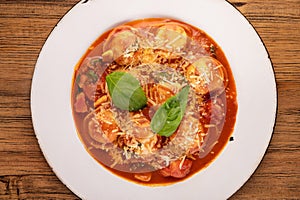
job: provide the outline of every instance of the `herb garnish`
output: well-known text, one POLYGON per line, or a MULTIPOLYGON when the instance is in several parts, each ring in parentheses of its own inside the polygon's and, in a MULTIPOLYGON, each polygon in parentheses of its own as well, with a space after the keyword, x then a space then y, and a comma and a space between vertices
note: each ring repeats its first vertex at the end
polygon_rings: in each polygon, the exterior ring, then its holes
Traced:
POLYGON ((124 72, 117 71, 112 73, 107 76, 106 75, 106 80, 109 92, 113 102, 115 106, 123 110, 135 111, 141 109, 146 106, 147 102, 147 98, 144 92, 141 87, 139 82, 135 77, 128 73, 124 72))
POLYGON ((93 83, 97 81, 98 80, 98 76, 97 75, 93 70, 89 70, 86 75, 87 75, 90 80, 92 80, 93 83))
POLYGON ((153 117, 150 124, 152 131, 162 136, 170 137, 177 129, 180 124, 185 112, 188 96, 189 90, 189 86, 185 86, 185 87, 181 89, 181 91, 174 96, 171 97, 163 104, 160 107, 156 112, 153 117))

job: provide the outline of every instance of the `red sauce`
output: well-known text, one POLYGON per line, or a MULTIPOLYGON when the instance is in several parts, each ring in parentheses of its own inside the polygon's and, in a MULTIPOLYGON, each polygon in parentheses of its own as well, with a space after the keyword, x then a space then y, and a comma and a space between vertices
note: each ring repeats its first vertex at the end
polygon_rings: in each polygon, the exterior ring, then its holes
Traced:
MULTIPOLYGON (((155 18, 132 21, 125 24, 122 24, 120 29, 116 28, 108 31, 100 36, 88 49, 75 68, 73 86, 71 100, 72 105, 75 104, 77 95, 81 92, 85 92, 86 103, 88 108, 93 108, 95 102, 99 99, 101 95, 97 95, 97 91, 101 87, 99 82, 105 82, 105 76, 110 72, 106 69, 101 69, 103 62, 99 64, 99 71, 95 70, 95 74, 91 74, 91 79, 95 75, 101 74, 96 83, 90 84, 95 86, 94 90, 96 93, 91 100, 89 99, 85 88, 81 89, 78 85, 83 78, 79 76, 83 73, 82 67, 86 66, 87 59, 97 56, 102 59, 105 49, 105 40, 116 32, 120 31, 128 26, 132 28, 160 27, 164 25, 167 27, 176 24, 180 24, 188 38, 202 45, 203 56, 207 56, 212 57, 220 62, 226 70, 227 76, 226 90, 218 96, 226 104, 225 109, 225 115, 223 122, 222 130, 219 137, 211 133, 211 138, 205 142, 215 144, 212 149, 207 148, 210 152, 199 156, 195 156, 189 173, 184 178, 164 177, 159 172, 159 170, 152 172, 151 180, 148 182, 141 181, 134 178, 134 173, 125 172, 111 168, 102 163, 109 163, 111 158, 105 151, 94 148, 91 148, 91 137, 87 134, 83 125, 83 121, 89 112, 79 113, 73 106, 73 114, 79 137, 86 147, 87 151, 104 167, 113 173, 127 180, 137 183, 151 186, 158 185, 163 185, 175 183, 187 179, 209 165, 221 152, 224 147, 229 141, 234 128, 237 110, 236 89, 234 79, 228 62, 223 51, 214 40, 201 30, 188 24, 176 20, 155 18)), ((204 108, 209 114, 209 110, 211 95, 203 95, 206 107, 204 108)), ((212 116, 202 117, 201 122, 209 124, 212 116)), ((143 112, 147 113, 149 109, 147 107, 143 112)), ((208 131, 209 127, 204 129, 208 131)))

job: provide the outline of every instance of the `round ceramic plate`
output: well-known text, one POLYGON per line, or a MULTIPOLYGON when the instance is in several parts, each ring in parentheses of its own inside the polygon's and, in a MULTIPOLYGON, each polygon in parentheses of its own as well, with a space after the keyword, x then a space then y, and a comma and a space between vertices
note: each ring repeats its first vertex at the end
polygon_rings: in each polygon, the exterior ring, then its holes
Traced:
POLYGON ((224 0, 166 0, 162 1, 154 0, 133 0, 129 1, 119 0, 92 0, 80 2, 69 11, 57 25, 51 33, 44 46, 37 61, 32 83, 31 102, 32 116, 35 132, 44 155, 53 170, 62 182, 81 198, 86 199, 147 199, 151 200, 176 199, 226 199, 236 192, 247 180, 258 166, 268 146, 273 130, 276 113, 276 87, 273 69, 266 50, 261 40, 251 25, 234 7, 224 0), (205 31, 219 44, 225 53, 229 62, 236 82, 238 103, 238 111, 235 129, 233 133, 234 141, 228 143, 220 155, 209 166, 192 177, 182 182, 168 186, 150 187, 135 184, 122 179, 112 174, 96 162, 87 152, 77 135, 72 115, 71 96, 72 78, 75 66, 93 41, 105 31, 122 22, 148 17, 165 17, 177 19, 195 26, 205 31))

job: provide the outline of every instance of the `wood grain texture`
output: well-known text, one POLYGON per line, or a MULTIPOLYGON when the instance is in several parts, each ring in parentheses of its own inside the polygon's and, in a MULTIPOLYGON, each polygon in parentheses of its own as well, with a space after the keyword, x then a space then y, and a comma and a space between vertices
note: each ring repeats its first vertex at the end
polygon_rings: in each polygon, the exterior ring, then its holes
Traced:
MULTIPOLYGON (((50 32, 63 15, 76 4, 78 0, 0 0, 0 7, 0 135, 0 199, 78 199, 75 195, 59 181, 48 165, 41 152, 32 127, 30 108, 30 93, 32 76, 37 58, 41 48, 50 32)), ((283 1, 271 0, 267 1, 261 0, 229 0, 253 25, 265 44, 274 67, 278 90, 278 112, 273 136, 265 157, 256 171, 243 187, 230 198, 233 199, 300 199, 300 0, 287 0, 283 1)))

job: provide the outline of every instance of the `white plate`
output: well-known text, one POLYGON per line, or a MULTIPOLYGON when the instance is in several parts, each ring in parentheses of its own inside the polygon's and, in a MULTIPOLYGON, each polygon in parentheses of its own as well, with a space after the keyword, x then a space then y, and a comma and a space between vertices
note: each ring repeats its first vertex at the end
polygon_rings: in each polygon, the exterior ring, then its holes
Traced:
POLYGON ((40 146, 48 162, 60 180, 76 194, 83 199, 139 199, 148 200, 177 199, 226 199, 238 190, 247 180, 259 164, 265 152, 271 137, 275 120, 277 102, 276 97, 276 87, 273 69, 264 45, 251 25, 234 7, 224 0, 142 0, 108 0, 91 0, 86 2, 80 2, 68 12, 53 30, 43 47, 37 62, 33 78, 31 96, 31 104, 33 124, 40 146), (171 17, 191 24, 203 30, 211 36, 223 49, 231 66, 236 83, 238 103, 238 114, 234 134, 234 141, 228 143, 223 151, 209 167, 183 182, 168 186, 152 188, 135 184, 124 180, 103 169, 86 151, 77 135, 72 116, 70 100, 71 94, 72 79, 74 67, 93 41, 106 30, 121 22, 145 17, 171 17))

